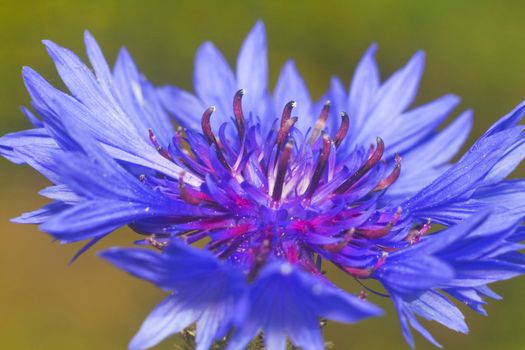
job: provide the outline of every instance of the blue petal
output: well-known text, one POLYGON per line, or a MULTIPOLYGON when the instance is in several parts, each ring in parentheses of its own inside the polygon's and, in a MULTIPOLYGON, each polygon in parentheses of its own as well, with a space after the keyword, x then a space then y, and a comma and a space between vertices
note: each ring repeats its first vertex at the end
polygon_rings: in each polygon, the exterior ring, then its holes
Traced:
MULTIPOLYGON (((119 107, 104 91, 89 68, 81 62, 77 56, 69 50, 61 47, 50 41, 44 41, 49 54, 52 58, 59 73, 64 83, 75 97, 95 115, 100 115, 99 119, 109 115, 114 122, 126 127, 126 129, 133 130, 133 126, 119 107)), ((112 126, 117 128, 117 125, 112 126)))
POLYGON ((88 135, 83 134, 75 125, 68 122, 68 131, 72 141, 78 144, 76 152, 70 152, 55 156, 53 168, 60 168, 61 183, 66 185, 77 194, 89 198, 104 198, 129 200, 136 199, 140 202, 146 203, 153 202, 161 197, 141 184, 137 178, 128 172, 112 158, 88 135), (101 177, 105 181, 100 181, 101 177))
MULTIPOLYGON (((476 142, 466 154, 453 166, 432 183, 402 205, 409 210, 419 211, 425 208, 432 208, 446 203, 451 204, 464 201, 470 196, 473 189, 483 184, 483 180, 494 166, 507 154, 508 150, 513 148, 522 139, 521 128, 515 127, 495 133, 488 133, 476 142)), ((522 115, 525 110, 525 105, 515 110, 514 113, 522 115)))
POLYGON ((60 169, 54 161, 54 159, 62 154, 61 150, 57 149, 56 145, 47 145, 47 146, 35 144, 36 145, 29 145, 18 147, 15 151, 18 156, 23 159, 25 163, 26 163, 42 174, 52 182, 55 183, 59 183, 61 178, 60 169))
POLYGON ((525 112, 525 101, 519 104, 515 109, 503 117, 499 119, 496 123, 492 125, 489 129, 483 136, 488 136, 499 132, 506 129, 511 128, 517 125, 522 118, 525 112))
POLYGON ((381 128, 387 129, 393 121, 407 108, 408 108, 415 98, 423 70, 424 64, 424 52, 417 52, 407 64, 407 65, 392 75, 380 88, 376 95, 374 104, 367 116, 365 122, 360 130, 356 141, 358 144, 367 145, 375 140, 376 136, 381 135, 381 128))
POLYGON ((405 338, 411 347, 414 347, 413 339, 409 329, 409 324, 428 340, 438 347, 442 347, 431 335, 417 320, 415 316, 419 316, 430 321, 435 321, 450 329, 463 333, 468 333, 468 328, 464 320, 464 316, 458 308, 442 295, 436 292, 427 292, 416 298, 406 299, 394 294, 392 295, 394 303, 398 312, 405 338))
POLYGON ((481 314, 486 316, 487 314, 483 307, 486 303, 475 288, 451 288, 449 289, 445 289, 446 292, 455 298, 475 311, 481 314))
POLYGON ((420 316, 428 320, 436 321, 454 330, 465 333, 468 329, 460 312, 447 298, 440 294, 439 288, 482 314, 483 296, 499 298, 485 286, 489 283, 514 277, 525 273, 525 260, 519 251, 523 246, 519 244, 513 244, 509 241, 519 229, 523 218, 514 218, 509 222, 507 215, 485 210, 475 214, 450 228, 424 237, 418 244, 391 254, 373 276, 381 280, 391 295, 397 309, 405 338, 413 347, 413 339, 409 330, 409 324, 432 342, 436 342, 428 332, 417 322, 415 316, 420 316), (424 262, 419 276, 415 275, 410 278, 403 278, 405 271, 392 271, 391 277, 381 272, 397 265, 401 266, 415 262, 427 261, 431 257, 446 264, 452 268, 453 274, 449 279, 426 284, 436 272, 432 266, 425 268, 424 262))
POLYGON ((57 151, 59 151, 55 141, 52 139, 44 128, 36 128, 8 134, 1 136, 0 139, 0 155, 17 164, 22 164, 26 163, 25 157, 20 157, 15 150, 20 147, 36 147, 53 148, 57 151))
POLYGON ((418 256, 417 258, 394 261, 385 263, 373 276, 378 279, 391 290, 401 294, 408 294, 426 290, 430 288, 434 288, 444 286, 454 278, 454 270, 446 263, 436 258, 429 256, 418 256))
POLYGON ((484 285, 499 281, 506 280, 524 274, 525 270, 524 266, 494 260, 478 261, 468 261, 455 263, 455 268, 457 272, 456 280, 452 284, 459 287, 475 287, 484 285))
POLYGON ((113 248, 102 252, 101 256, 116 266, 133 275, 151 282, 162 288, 177 291, 157 307, 144 323, 130 345, 130 349, 144 349, 152 346, 171 334, 179 332, 191 324, 197 321, 197 350, 203 350, 208 349, 213 341, 225 335, 229 327, 235 304, 242 294, 245 287, 245 277, 239 270, 216 259, 211 253, 190 247, 180 242, 174 241, 162 254, 156 252, 140 249, 129 249, 113 248))
POLYGON ((160 143, 165 146, 169 144, 173 135, 173 128, 169 118, 162 108, 160 102, 159 98, 154 88, 141 74, 138 70, 131 56, 127 50, 123 49, 119 53, 114 70, 114 78, 115 88, 125 113, 134 124, 140 135, 148 142, 148 129, 152 129, 160 143))
POLYGON ((46 221, 71 207, 67 204, 62 202, 53 202, 41 208, 31 212, 25 213, 15 218, 10 220, 15 223, 28 224, 40 224, 46 221))
POLYGON ((99 83, 102 88, 106 93, 110 93, 112 90, 112 83, 113 79, 111 71, 103 54, 98 44, 92 35, 86 30, 84 34, 84 40, 86 48, 87 55, 91 64, 93 68, 97 79, 99 83))
POLYGON ((55 200, 64 202, 70 204, 79 203, 83 198, 78 195, 66 186, 64 185, 56 185, 54 186, 50 186, 45 188, 38 193, 45 197, 55 200))
POLYGON ((149 314, 137 333, 129 344, 129 350, 141 350, 153 347, 166 338, 176 333, 180 332, 192 324, 195 320, 199 318, 201 311, 197 309, 190 308, 178 299, 176 295, 172 295, 156 306, 154 310, 149 314))
MULTIPOLYGON (((42 115, 47 126, 53 126, 51 135, 58 141, 63 131, 58 128, 63 127, 61 120, 66 118, 74 121, 78 126, 90 131, 96 138, 109 144, 115 144, 124 148, 126 144, 137 145, 130 136, 136 135, 136 131, 129 121, 121 115, 112 113, 110 108, 106 109, 107 101, 96 106, 96 99, 88 98, 91 96, 89 92, 85 92, 90 103, 84 105, 74 98, 59 91, 52 86, 36 72, 30 68, 24 66, 23 75, 26 86, 32 98, 32 102, 36 110, 42 115)), ((100 95, 99 89, 93 82, 91 87, 92 95, 100 95)), ((82 75, 74 70, 74 73, 69 73, 65 76, 75 75, 73 74, 82 75)))
POLYGON ((202 210, 197 207, 168 198, 141 183, 106 154, 88 137, 79 136, 74 126, 70 126, 70 131, 76 138, 81 140, 82 145, 87 154, 76 153, 65 155, 56 159, 56 166, 61 168, 62 183, 77 194, 90 200, 79 203, 44 223, 41 228, 55 237, 65 242, 71 242, 93 237, 98 237, 106 234, 121 226, 147 219, 171 216, 183 210, 189 213, 202 210))
MULTIPOLYGON (((78 148, 68 135, 72 127, 83 131, 79 134, 94 138, 103 144, 105 149, 110 153, 113 158, 150 168, 178 179, 181 173, 180 168, 160 155, 151 144, 147 144, 125 117, 104 111, 90 110, 75 99, 57 90, 46 82, 43 78, 30 68, 25 68, 23 72, 26 85, 33 99, 34 106, 44 117, 46 127, 56 141, 65 149, 73 149, 78 148)), ((188 175, 185 179, 188 183, 199 184, 200 180, 188 175)), ((143 131, 147 134, 147 130, 143 131)))
POLYGON ((261 328, 265 335, 270 335, 266 341, 267 346, 272 346, 271 350, 281 348, 287 336, 293 344, 305 349, 324 349, 319 329, 318 317, 325 317, 331 320, 350 323, 369 317, 380 315, 382 310, 371 304, 349 295, 338 289, 315 277, 304 273, 286 263, 275 262, 267 265, 253 283, 250 289, 247 304, 250 308, 245 315, 237 320, 238 330, 233 336, 227 350, 244 348, 250 340, 261 328))
POLYGON ((467 219, 436 234, 428 236, 417 244, 410 247, 391 254, 385 263, 385 265, 392 261, 401 260, 417 260, 416 257, 434 255, 442 251, 446 251, 455 243, 465 238, 483 225, 489 218, 490 211, 484 211, 471 216, 467 219))
POLYGON ((352 129, 356 132, 360 129, 365 121, 365 119, 372 107, 379 89, 380 83, 380 78, 379 69, 374 58, 377 48, 377 44, 372 44, 365 53, 356 68, 349 91, 348 108, 348 112, 354 122, 356 127, 352 129))
POLYGON ((493 185, 509 176, 517 167, 525 157, 525 135, 515 143, 515 144, 511 146, 504 156, 499 160, 489 172, 483 181, 483 185, 493 185))
POLYGON ((460 100, 456 95, 446 95, 436 100, 425 104, 401 115, 397 120, 395 125, 390 125, 388 129, 381 136, 391 150, 390 155, 396 152, 403 154, 407 150, 415 146, 420 153, 419 143, 435 131, 440 124, 444 121, 452 110, 456 107, 460 100))
POLYGON ((179 123, 184 127, 197 131, 201 131, 201 117, 203 113, 208 106, 206 106, 196 97, 190 93, 173 86, 166 86, 156 90, 163 105, 169 113, 173 115, 177 121, 179 123))
POLYGON ((77 259, 91 248, 100 241, 108 235, 109 233, 107 234, 98 236, 93 238, 80 249, 75 254, 70 260, 68 264, 68 265, 72 265, 77 259))
POLYGON ((473 116, 471 110, 467 110, 442 131, 438 132, 431 138, 427 141, 419 145, 409 153, 403 154, 403 169, 408 168, 407 172, 414 173, 419 173, 431 167, 437 167, 450 161, 459 151, 461 147, 467 139, 471 129, 473 116))
POLYGON ((262 21, 258 21, 246 38, 240 50, 237 61, 237 67, 236 74, 238 87, 246 89, 247 93, 243 98, 243 105, 246 111, 251 111, 258 112, 258 105, 263 97, 268 87, 268 69, 267 46, 265 30, 264 25, 262 21))
POLYGON ((514 179, 512 180, 508 180, 486 186, 480 187, 473 195, 473 197, 485 203, 492 203, 505 208, 509 211, 521 206, 525 211, 523 207, 525 202, 525 180, 519 179, 514 179))
POLYGON ((108 200, 94 200, 78 204, 54 216, 41 225, 42 230, 49 233, 64 243, 74 242, 98 236, 104 235, 118 228, 134 221, 161 214, 165 215, 168 213, 150 209, 147 205, 140 203, 132 203, 108 200))
POLYGON ((25 107, 24 106, 20 106, 21 110, 35 128, 41 128, 44 126, 42 122, 35 114, 25 107))
MULTIPOLYGON (((214 281, 219 282, 220 278, 232 278, 231 288, 240 288, 239 281, 245 279, 239 271, 233 267, 216 259, 210 252, 194 248, 174 239, 171 244, 161 253, 143 249, 112 248, 101 253, 101 256, 116 266, 135 276, 149 281, 166 290, 191 290, 192 286, 200 281, 214 281), (209 275, 209 280, 205 277, 209 275)), ((210 286, 210 292, 214 290, 210 286)))
POLYGON ((426 319, 440 323, 448 328, 463 333, 468 333, 468 328, 464 320, 464 316, 458 308, 446 298, 440 294, 430 292, 432 293, 426 293, 415 300, 410 302, 412 311, 426 319))
POLYGON ((217 109, 212 118, 212 124, 216 129, 223 123, 228 121, 231 114, 231 106, 236 89, 235 78, 233 73, 229 65, 226 60, 216 47, 211 42, 206 42, 198 49, 195 60, 194 87, 197 95, 206 106, 216 106, 217 109))
POLYGON ((400 176, 396 182, 388 189, 387 196, 399 197, 403 197, 407 198, 421 190, 428 185, 444 172, 449 165, 444 165, 453 158, 467 139, 472 127, 472 112, 468 110, 463 113, 451 124, 424 143, 419 145, 412 150, 402 155, 402 171, 400 176))

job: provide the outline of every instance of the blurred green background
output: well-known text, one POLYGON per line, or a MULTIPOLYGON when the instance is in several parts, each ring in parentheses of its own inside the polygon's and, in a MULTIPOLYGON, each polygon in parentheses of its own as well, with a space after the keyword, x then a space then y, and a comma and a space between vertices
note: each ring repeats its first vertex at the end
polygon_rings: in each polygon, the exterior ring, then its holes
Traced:
MULTIPOLYGON (((384 78, 402 64, 419 48, 427 51, 427 67, 418 101, 422 102, 448 92, 456 93, 463 98, 462 107, 474 107, 476 115, 473 137, 478 136, 493 122, 525 97, 525 3, 521 1, 369 1, 361 3, 348 1, 98 1, 0 1, 0 134, 29 127, 18 107, 29 102, 20 75, 22 65, 30 65, 56 84, 61 84, 40 42, 41 38, 51 39, 83 55, 82 30, 89 29, 95 36, 112 62, 120 45, 126 45, 145 74, 156 84, 172 83, 191 90, 194 51, 206 39, 214 40, 233 64, 242 39, 258 18, 263 19, 267 27, 270 49, 271 81, 275 82, 278 71, 286 58, 294 57, 314 96, 318 96, 326 87, 331 74, 341 75, 347 84, 357 60, 373 40, 380 45, 378 56, 384 78)), ((29 168, 15 166, 2 159, 0 163, 1 178, 0 225, 2 233, 0 255, 0 349, 123 349, 149 311, 164 296, 157 289, 116 270, 98 259, 95 250, 90 251, 71 267, 66 264, 79 247, 55 244, 35 227, 11 224, 8 220, 22 212, 36 208, 46 202, 35 193, 47 182, 29 168)), ((525 301, 523 297, 524 279, 517 279, 494 287, 506 298, 503 302, 492 302, 488 307, 489 319, 465 310, 472 332, 467 336, 459 335, 437 326, 430 327, 447 349, 525 349, 525 301)), ((385 301, 377 301, 387 309, 387 317, 351 326, 329 325, 326 339, 333 341, 336 349, 391 349, 406 348, 392 309, 385 301)), ((127 230, 123 230, 100 245, 127 244, 135 237, 127 230)), ((417 349, 433 349, 430 345, 418 337, 417 349)), ((337 275, 343 286, 356 289, 347 279, 337 275)), ((173 349, 172 340, 163 343, 158 349, 173 349)), ((517 173, 525 176, 523 166, 517 173)))

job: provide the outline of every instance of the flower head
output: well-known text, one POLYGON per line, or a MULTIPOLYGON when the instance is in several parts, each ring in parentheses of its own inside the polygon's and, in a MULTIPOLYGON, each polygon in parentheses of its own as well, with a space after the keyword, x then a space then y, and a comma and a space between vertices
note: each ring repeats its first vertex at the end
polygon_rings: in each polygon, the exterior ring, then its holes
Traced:
POLYGON ((145 237, 136 243, 156 247, 160 252, 139 248, 112 248, 101 255, 115 265, 172 293, 152 312, 129 347, 143 350, 196 322, 198 349, 208 349, 212 342, 228 335, 229 349, 243 349, 262 329, 268 349, 284 349, 287 339, 306 350, 323 348, 318 318, 350 323, 381 314, 381 310, 371 303, 338 288, 324 275, 323 264, 332 263, 373 293, 391 298, 397 309, 405 338, 413 346, 409 325, 437 344, 415 316, 433 320, 457 331, 467 332, 461 312, 449 301, 452 297, 482 313, 483 296, 497 297, 486 285, 522 274, 525 268, 520 254, 525 193, 523 180, 505 180, 525 155, 524 127, 517 125, 525 111, 523 104, 496 123, 454 164, 448 164, 468 136, 472 115, 467 110, 442 131, 437 130, 460 100, 451 94, 410 110, 423 68, 424 55, 418 52, 405 66, 381 84, 372 46, 359 63, 348 92, 337 77, 332 79, 329 91, 315 103, 292 62, 286 63, 272 94, 268 88, 265 29, 259 21, 242 46, 235 75, 214 45, 205 43, 196 56, 195 95, 175 87, 155 88, 139 73, 127 51, 121 51, 114 69, 110 70, 95 40, 86 32, 86 48, 93 72, 69 51, 49 41, 44 42, 70 94, 55 89, 29 67, 22 72, 34 107, 42 119, 23 109, 36 128, 0 138, 0 152, 15 163, 27 163, 46 176, 54 185, 40 192, 54 201, 42 209, 21 215, 15 222, 40 224, 42 229, 64 243, 90 239, 81 253, 120 226, 127 225, 145 237), (362 282, 367 279, 377 279, 386 292, 371 290, 362 282), (206 242, 203 251, 189 246, 198 241, 206 242), (174 130, 169 115, 181 125, 174 130))

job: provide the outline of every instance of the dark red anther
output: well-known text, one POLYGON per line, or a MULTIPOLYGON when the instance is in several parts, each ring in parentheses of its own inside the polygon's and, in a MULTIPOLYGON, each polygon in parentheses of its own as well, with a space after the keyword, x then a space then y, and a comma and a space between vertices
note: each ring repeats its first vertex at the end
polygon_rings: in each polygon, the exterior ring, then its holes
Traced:
POLYGON ((358 297, 360 300, 364 300, 366 301, 368 297, 368 293, 366 291, 362 290, 358 293, 358 297))
POLYGON ((401 215, 401 208, 398 208, 394 214, 391 220, 388 224, 383 227, 379 228, 361 228, 356 230, 356 233, 367 238, 372 239, 377 239, 383 237, 389 233, 394 225, 396 224, 399 219, 401 215))
POLYGON ((241 141, 244 137, 245 130, 244 119, 243 111, 242 106, 242 98, 245 93, 245 89, 241 89, 236 92, 236 93, 234 97, 233 104, 233 110, 238 130, 239 134, 239 138, 241 141))
POLYGON ((422 236, 426 234, 430 229, 432 225, 431 224, 431 220, 429 217, 424 225, 419 228, 415 228, 410 230, 405 239, 412 245, 416 243, 418 243, 422 236))
POLYGON ((216 141, 215 136, 211 128, 211 115, 215 112, 216 108, 212 106, 205 110, 203 114, 201 121, 201 125, 202 127, 203 133, 207 139, 210 144, 214 143, 216 141))
POLYGON ((281 124, 281 130, 283 126, 289 119, 290 119, 292 111, 292 109, 296 107, 296 105, 297 105, 295 101, 289 101, 285 106, 282 113, 281 124))
POLYGON ((326 101, 323 107, 319 117, 316 123, 308 141, 309 145, 313 145, 321 133, 321 132, 324 128, 327 119, 329 114, 330 108, 330 101, 326 101))
POLYGON ((338 243, 323 245, 323 249, 325 249, 328 251, 335 253, 339 253, 344 247, 348 245, 348 244, 352 239, 355 233, 355 228, 352 228, 345 233, 342 238, 338 243))
POLYGON ((221 147, 219 143, 216 143, 216 153, 219 161, 227 171, 231 172, 231 168, 228 162, 225 157, 223 151, 222 153, 221 147))
POLYGON ((318 161, 311 180, 306 192, 307 193, 306 198, 311 198, 316 190, 319 183, 322 175, 324 171, 329 155, 330 154, 331 142, 328 135, 323 132, 323 147, 319 156, 318 161))
POLYGON ((368 278, 375 271, 371 268, 358 268, 347 266, 343 267, 342 267, 344 271, 353 276, 359 278, 368 278))
POLYGON ((287 121, 283 124, 282 124, 277 134, 277 143, 279 147, 283 147, 282 146, 286 140, 287 137, 290 130, 297 121, 299 117, 288 118, 287 121))
POLYGON ((369 239, 378 239, 387 235, 390 231, 393 225, 390 224, 390 223, 380 228, 365 228, 356 230, 357 234, 358 234, 365 237, 369 239))
POLYGON ((160 241, 158 241, 155 235, 155 234, 148 236, 147 240, 150 245, 155 248, 159 250, 164 250, 164 249, 168 244, 168 242, 160 241))
POLYGON ((381 158, 384 152, 384 145, 383 140, 379 137, 376 138, 377 145, 372 154, 363 166, 362 166, 344 182, 333 192, 339 194, 343 194, 368 172, 381 158))
POLYGON ((201 203, 201 198, 200 200, 197 196, 193 196, 187 191, 184 180, 184 173, 182 173, 179 179, 179 193, 182 199, 186 202, 193 205, 197 205, 201 203))
POLYGON ((427 221, 419 231, 420 236, 422 236, 426 234, 430 229, 432 225, 431 218, 428 218, 427 221))
POLYGON ((389 253, 383 252, 374 265, 374 266, 366 268, 357 268, 349 266, 341 266, 339 265, 344 271, 353 276, 357 278, 367 278, 371 276, 374 272, 384 264, 389 253))
POLYGON ((287 142, 287 143, 278 162, 277 167, 277 172, 276 176, 273 190, 272 195, 273 200, 278 201, 281 199, 282 191, 284 186, 284 182, 287 169, 293 146, 293 141, 291 140, 287 142))
POLYGON ((338 148, 346 136, 348 132, 349 128, 349 117, 346 112, 341 112, 341 124, 334 138, 334 143, 336 147, 337 148, 338 148))
POLYGON ((223 153, 222 146, 219 141, 215 136, 211 128, 211 116, 215 111, 216 109, 213 105, 204 112, 202 118, 201 122, 203 133, 210 144, 215 144, 216 152, 218 159, 223 166, 229 171, 231 171, 231 168, 228 163, 223 153))
POLYGON ((256 277, 259 271, 266 263, 270 254, 271 250, 271 239, 265 238, 262 243, 257 250, 254 264, 249 273, 247 279, 251 282, 256 277))
POLYGON ((383 190, 387 188, 391 185, 396 181, 400 174, 401 166, 401 158, 398 153, 395 156, 395 166, 391 173, 384 179, 379 182, 379 184, 371 191, 375 192, 383 190))
POLYGON ((159 154, 161 155, 165 158, 169 160, 172 160, 172 157, 170 153, 160 145, 152 129, 148 129, 149 134, 149 138, 151 142, 159 154))

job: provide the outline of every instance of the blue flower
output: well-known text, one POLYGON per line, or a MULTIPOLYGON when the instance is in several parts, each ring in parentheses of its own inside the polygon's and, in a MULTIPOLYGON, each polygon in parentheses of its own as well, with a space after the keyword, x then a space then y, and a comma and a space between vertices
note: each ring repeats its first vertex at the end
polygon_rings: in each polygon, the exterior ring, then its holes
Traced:
POLYGON ((349 323, 382 314, 376 306, 335 286, 323 273, 323 264, 332 263, 373 293, 391 298, 397 310, 405 338, 413 346, 410 326, 438 345, 416 318, 423 317, 460 332, 468 331, 462 315, 451 301, 451 297, 483 314, 484 297, 498 298, 487 285, 523 274, 525 261, 520 253, 525 213, 525 179, 506 180, 525 155, 525 135, 519 123, 525 111, 523 103, 493 125, 456 163, 450 163, 469 134, 473 114, 466 110, 442 130, 438 129, 460 101, 450 94, 412 109, 424 63, 424 54, 416 53, 405 66, 382 83, 374 57, 376 46, 372 45, 360 61, 348 90, 338 78, 332 78, 329 90, 315 102, 292 61, 285 63, 274 91, 269 90, 266 39, 263 23, 258 22, 241 47, 235 74, 217 48, 206 42, 197 52, 194 82, 196 95, 171 86, 156 88, 141 75, 126 50, 121 50, 114 68, 110 69, 94 39, 86 32, 85 42, 92 71, 73 53, 49 41, 43 41, 69 93, 56 89, 30 67, 22 71, 35 113, 22 109, 35 128, 0 137, 0 154, 18 164, 29 164, 54 184, 40 193, 54 201, 44 207, 16 218, 14 222, 39 224, 41 229, 64 243, 89 240, 75 258, 114 230, 127 225, 142 236, 138 248, 115 248, 102 252, 102 257, 129 273, 169 291, 170 295, 151 313, 131 343, 130 349, 145 349, 197 323, 197 349, 208 349, 212 342, 227 337, 229 349, 242 349, 262 330, 268 349, 284 349, 287 340, 305 349, 323 349, 319 318, 349 323), (386 292, 373 291, 365 284, 368 279, 379 280, 386 292), (190 246, 198 241, 207 242, 202 250, 190 246), (174 129, 171 117, 181 126, 174 129))

